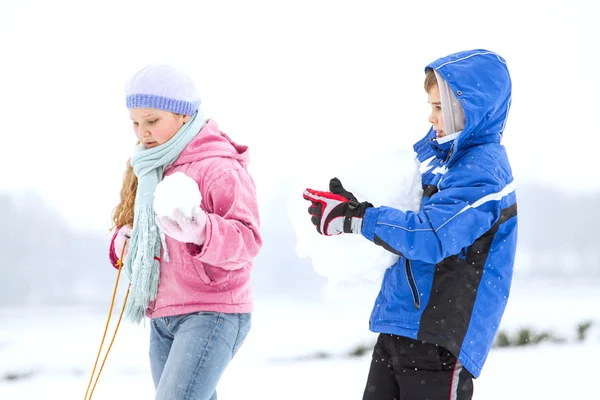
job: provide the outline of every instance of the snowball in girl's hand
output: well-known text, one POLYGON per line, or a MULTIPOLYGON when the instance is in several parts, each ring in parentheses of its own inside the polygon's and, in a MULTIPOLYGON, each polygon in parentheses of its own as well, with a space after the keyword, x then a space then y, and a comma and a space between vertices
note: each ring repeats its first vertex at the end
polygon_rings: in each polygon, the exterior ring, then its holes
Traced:
POLYGON ((175 220, 173 213, 176 209, 180 210, 182 214, 188 218, 192 217, 194 212, 200 205, 202 198, 197 184, 193 179, 181 172, 176 172, 171 175, 166 176, 157 186, 154 195, 154 210, 159 217, 166 216, 175 220))

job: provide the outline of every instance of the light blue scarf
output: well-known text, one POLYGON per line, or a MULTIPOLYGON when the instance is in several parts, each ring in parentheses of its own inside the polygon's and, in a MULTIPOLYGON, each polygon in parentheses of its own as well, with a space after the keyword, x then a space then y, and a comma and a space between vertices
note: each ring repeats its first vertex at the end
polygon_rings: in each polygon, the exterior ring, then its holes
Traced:
POLYGON ((138 145, 131 159, 131 164, 138 179, 134 212, 133 230, 130 238, 128 251, 124 265, 124 270, 131 283, 130 293, 125 314, 129 320, 138 323, 143 319, 149 302, 156 299, 160 273, 158 257, 161 253, 161 242, 163 249, 163 256, 168 262, 168 254, 163 234, 159 230, 155 222, 155 213, 153 207, 155 189, 163 177, 164 168, 173 163, 188 144, 194 139, 205 124, 203 113, 199 110, 180 129, 170 140, 161 145, 148 149, 142 144, 138 145))

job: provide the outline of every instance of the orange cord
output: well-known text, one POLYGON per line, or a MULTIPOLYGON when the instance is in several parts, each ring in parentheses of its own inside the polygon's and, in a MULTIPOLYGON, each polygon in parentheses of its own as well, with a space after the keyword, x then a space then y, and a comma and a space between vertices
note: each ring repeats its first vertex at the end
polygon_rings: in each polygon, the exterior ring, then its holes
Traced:
POLYGON ((120 258, 117 262, 118 271, 113 294, 104 332, 98 352, 85 395, 84 400, 92 399, 92 396, 100 377, 103 368, 116 337, 118 329, 120 325, 127 301, 130 290, 130 284, 128 287, 123 306, 111 341, 107 350, 95 381, 92 388, 92 383, 105 340, 114 306, 116 296, 121 273, 123 265, 123 259, 127 241, 126 241, 123 246, 120 258))

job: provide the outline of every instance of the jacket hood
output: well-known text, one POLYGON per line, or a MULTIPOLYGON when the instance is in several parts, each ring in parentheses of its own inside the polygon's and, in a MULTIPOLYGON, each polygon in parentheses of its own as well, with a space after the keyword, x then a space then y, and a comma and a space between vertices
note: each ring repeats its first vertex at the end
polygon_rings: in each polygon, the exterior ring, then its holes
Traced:
POLYGON ((182 152, 179 157, 173 164, 175 166, 198 161, 208 158, 217 157, 222 157, 234 159, 238 161, 245 167, 249 164, 249 155, 248 146, 237 144, 224 133, 220 131, 215 121, 210 118, 197 135, 182 152))
MULTIPOLYGON (((457 154, 477 145, 487 143, 500 143, 504 130, 511 103, 512 83, 505 60, 497 54, 488 50, 478 49, 455 53, 439 59, 427 65, 425 71, 432 69, 442 76, 462 106, 465 114, 465 126, 459 136, 455 139, 453 153, 450 160, 457 154)), ((435 140, 435 132, 431 128, 426 137, 427 141, 435 140)))

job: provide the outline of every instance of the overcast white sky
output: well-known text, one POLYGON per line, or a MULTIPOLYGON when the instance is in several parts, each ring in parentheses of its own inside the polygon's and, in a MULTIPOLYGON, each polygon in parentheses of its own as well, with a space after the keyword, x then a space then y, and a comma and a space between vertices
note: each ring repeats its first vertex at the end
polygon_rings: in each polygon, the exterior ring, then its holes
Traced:
POLYGON ((359 160, 362 143, 378 140, 384 146, 409 146, 428 130, 426 96, 422 88, 424 66, 438 57, 469 48, 485 48, 498 52, 507 60, 513 79, 513 107, 504 138, 518 182, 541 182, 574 191, 600 190, 596 144, 599 131, 597 62, 600 7, 596 1, 431 1, 423 2, 373 1, 158 1, 86 2, 82 1, 0 0, 0 113, 2 120, 0 154, 0 191, 35 190, 78 227, 105 230, 110 226, 110 213, 118 198, 122 172, 135 140, 124 104, 123 88, 130 75, 149 62, 168 62, 184 68, 198 83, 206 116, 215 118, 223 130, 238 141, 252 146, 253 171, 264 201, 286 180, 298 173, 304 163, 335 156, 335 145, 353 146, 359 160))

